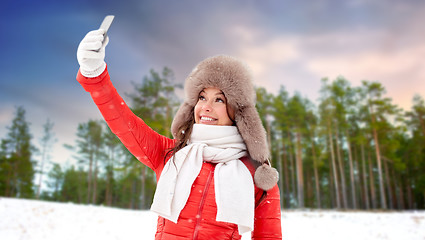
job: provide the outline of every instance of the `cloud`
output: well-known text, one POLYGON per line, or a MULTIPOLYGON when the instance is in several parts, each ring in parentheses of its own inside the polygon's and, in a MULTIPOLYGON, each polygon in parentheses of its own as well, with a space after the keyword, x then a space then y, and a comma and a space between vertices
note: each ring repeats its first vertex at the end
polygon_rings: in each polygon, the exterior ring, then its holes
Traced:
MULTIPOLYGON (((6 126, 9 126, 14 116, 15 109, 10 105, 5 105, 0 108, 0 126, 4 126, 0 129, 2 133, 6 126)), ((4 137, 2 135, 1 133, 0 137, 4 137)))
MULTIPOLYGON (((414 23, 403 28, 396 27, 376 29, 365 26, 357 26, 350 29, 336 30, 331 32, 296 34, 281 32, 273 32, 267 28, 263 28, 259 25, 249 26, 241 24, 228 25, 226 33, 227 44, 233 47, 235 55, 246 61, 252 68, 257 85, 264 86, 275 94, 280 85, 284 85, 288 90, 301 92, 314 101, 318 96, 320 85, 320 79, 324 77, 335 78, 340 75, 344 76, 355 86, 359 86, 362 80, 380 81, 387 90, 388 96, 393 98, 394 102, 405 109, 409 109, 413 95, 418 93, 418 89, 425 89, 425 63, 423 59, 425 52, 425 44, 420 40, 425 31, 418 31, 418 23, 414 23)), ((410 17, 416 20, 423 17, 414 14, 410 17)))
POLYGON ((348 46, 353 45, 355 50, 348 49, 344 49, 340 47, 332 48, 326 41, 322 41, 324 49, 330 48, 335 51, 330 51, 316 52, 313 56, 304 55, 306 69, 317 76, 334 78, 339 75, 343 75, 355 85, 360 85, 362 80, 375 81, 381 82, 387 90, 389 96, 399 105, 405 109, 409 109, 411 105, 411 100, 414 94, 418 93, 419 89, 425 89, 425 62, 422 60, 425 55, 425 44, 418 41, 415 45, 409 44, 395 44, 397 36, 385 33, 367 32, 363 31, 361 35, 354 31, 353 33, 335 34, 335 39, 343 38, 343 42, 346 40, 352 42, 348 46))
POLYGON ((354 53, 341 53, 340 55, 324 56, 313 59, 307 61, 307 67, 318 75, 327 76, 334 76, 340 74, 345 75, 349 75, 358 80, 370 79, 382 81, 396 77, 402 77, 405 79, 416 79, 425 77, 425 68, 423 60, 423 57, 425 53, 425 43, 417 46, 411 46, 400 49, 395 49, 392 51, 383 51, 371 49, 366 49, 360 52, 354 53))
POLYGON ((295 59, 299 58, 300 53, 299 52, 295 41, 289 37, 285 36, 279 36, 268 39, 261 39, 260 33, 256 33, 255 29, 253 30, 240 26, 236 26, 228 30, 232 32, 236 39, 239 39, 238 45, 240 46, 237 54, 248 63, 257 77, 261 79, 271 69, 280 67, 295 59))

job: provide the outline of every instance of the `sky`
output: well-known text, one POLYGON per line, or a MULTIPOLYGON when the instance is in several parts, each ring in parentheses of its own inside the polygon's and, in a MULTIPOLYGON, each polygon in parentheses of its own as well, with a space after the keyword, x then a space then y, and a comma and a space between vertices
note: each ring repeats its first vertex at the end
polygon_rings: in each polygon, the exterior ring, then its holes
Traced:
POLYGON ((79 123, 101 119, 100 114, 89 96, 75 79, 78 68, 76 53, 78 45, 87 32, 98 28, 105 15, 115 15, 115 19, 108 33, 110 40, 106 50, 106 60, 113 85, 129 104, 125 93, 134 92, 132 82, 139 82, 152 69, 159 71, 166 66, 173 70, 176 82, 183 83, 186 77, 198 62, 213 55, 226 54, 240 58, 250 66, 254 75, 254 84, 276 94, 282 85, 291 95, 297 92, 314 102, 318 99, 322 78, 334 79, 342 75, 354 86, 360 86, 362 80, 381 81, 393 103, 406 110, 410 110, 414 94, 425 96, 425 27, 425 2, 412 0, 348 0, 344 1, 328 0, 295 1, 287 0, 228 0, 206 1, 184 0, 180 1, 162 0, 154 1, 132 0, 74 0, 70 1, 36 0, 1 0, 0 5, 0 139, 5 138, 17 106, 24 106, 29 123, 34 145, 39 146, 43 125, 49 118, 54 124, 53 130, 57 139, 52 154, 52 161, 62 163, 72 160, 71 153, 62 146, 66 144, 74 144, 76 131, 79 123))

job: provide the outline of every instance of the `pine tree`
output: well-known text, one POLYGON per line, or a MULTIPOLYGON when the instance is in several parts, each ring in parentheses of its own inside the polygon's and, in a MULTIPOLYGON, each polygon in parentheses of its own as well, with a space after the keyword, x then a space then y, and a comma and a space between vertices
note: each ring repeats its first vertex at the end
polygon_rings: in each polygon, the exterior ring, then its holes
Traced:
POLYGON ((313 110, 309 110, 306 114, 306 118, 305 120, 307 124, 307 135, 310 139, 311 156, 313 161, 313 168, 315 187, 315 193, 316 203, 315 207, 320 209, 322 207, 321 198, 320 187, 319 166, 320 165, 318 157, 318 150, 316 142, 318 123, 318 119, 313 110))
POLYGON ((338 151, 338 157, 340 161, 341 184, 343 191, 343 199, 345 207, 348 207, 347 193, 346 189, 345 172, 344 164, 345 158, 343 158, 344 154, 340 157, 340 153, 343 149, 343 146, 346 145, 349 167, 352 206, 355 210, 357 208, 356 203, 356 196, 354 174, 355 170, 353 164, 352 148, 351 143, 349 131, 350 127, 348 123, 349 116, 353 114, 355 101, 354 100, 355 91, 351 88, 350 84, 344 77, 340 76, 335 80, 328 86, 331 96, 332 102, 335 108, 335 114, 336 112, 335 120, 337 123, 338 128, 337 131, 341 134, 337 134, 338 141, 336 146, 341 151, 338 151), (345 136, 345 145, 342 140, 345 136))
MULTIPOLYGON (((75 157, 78 161, 81 167, 87 167, 88 170, 86 174, 87 178, 87 187, 86 202, 94 204, 97 202, 97 179, 99 171, 99 161, 105 160, 105 155, 102 150, 103 150, 104 142, 102 136, 102 126, 99 121, 90 120, 86 123, 78 124, 76 146, 71 146, 67 145, 66 147, 74 151, 78 154, 75 157)), ((82 169, 79 169, 79 174, 82 174, 82 169)), ((74 173, 71 171, 77 171, 74 169, 70 169, 71 173, 74 173)), ((81 196, 80 192, 78 196, 81 196)))
POLYGON ((4 196, 11 197, 31 198, 34 194, 33 185, 33 181, 35 172, 34 167, 34 162, 32 158, 35 148, 31 143, 32 136, 29 129, 30 124, 26 121, 24 108, 20 106, 16 108, 16 113, 11 126, 6 128, 9 130, 6 138, 1 140, 1 147, 2 153, 0 157, 0 176, 2 176, 0 184, 0 194, 4 196))
POLYGON ((396 106, 392 104, 390 98, 384 98, 385 88, 380 83, 363 81, 362 84, 363 93, 365 98, 365 102, 363 106, 364 112, 368 114, 369 118, 369 125, 372 133, 372 137, 374 145, 378 169, 379 191, 380 192, 381 208, 386 209, 388 208, 387 199, 385 189, 385 179, 383 165, 383 155, 381 143, 391 132, 392 125, 389 122, 389 118, 396 116, 400 111, 396 106))
POLYGON ((59 201, 63 200, 61 194, 61 190, 63 186, 64 180, 64 174, 62 170, 61 165, 57 163, 53 163, 53 167, 51 169, 48 174, 49 181, 47 183, 48 188, 51 189, 51 193, 49 196, 49 200, 58 201, 59 201))
POLYGON ((87 173, 81 166, 79 169, 72 165, 64 171, 63 176, 63 182, 60 194, 62 201, 78 203, 86 203, 90 197, 90 192, 87 191, 88 186, 87 182, 88 178, 87 173))
POLYGON ((276 132, 275 135, 279 136, 280 140, 275 140, 279 142, 275 145, 280 148, 279 152, 281 152, 281 162, 279 171, 280 173, 280 182, 282 183, 280 186, 281 195, 282 207, 290 207, 292 198, 294 198, 295 194, 295 169, 291 168, 292 164, 291 153, 291 142, 289 134, 290 129, 289 124, 289 120, 287 112, 288 92, 282 87, 281 87, 276 97, 273 97, 273 107, 272 112, 274 120, 274 128, 276 132))
MULTIPOLYGON (((331 97, 328 86, 328 79, 322 79, 321 97, 319 107, 320 120, 320 124, 323 130, 322 134, 326 140, 327 150, 328 155, 330 164, 329 171, 329 181, 334 188, 334 192, 336 208, 341 208, 342 206, 340 197, 339 182, 339 176, 338 176, 336 160, 334 146, 334 124, 336 112, 336 109, 331 97)), ((331 188, 329 191, 332 192, 331 188)))
POLYGON ((403 156, 404 161, 403 162, 406 167, 404 170, 402 164, 398 162, 397 167, 402 170, 400 173, 404 177, 409 179, 405 179, 405 184, 407 192, 407 204, 409 208, 413 208, 415 205, 425 207, 425 175, 423 169, 425 169, 425 100, 419 95, 415 95, 413 99, 413 104, 412 109, 405 114, 406 118, 405 120, 412 137, 409 139, 404 139, 404 148, 400 151, 399 155, 403 156))
POLYGON ((303 208, 305 207, 304 190, 304 182, 303 159, 302 148, 303 136, 306 131, 305 120, 307 110, 305 102, 299 94, 295 94, 292 98, 289 99, 288 104, 288 113, 292 127, 292 131, 295 137, 296 157, 297 189, 297 193, 298 207, 303 208))
POLYGON ((50 158, 50 153, 52 149, 53 144, 56 140, 52 131, 54 125, 48 118, 46 122, 43 126, 44 134, 42 138, 40 139, 41 147, 41 157, 39 165, 39 178, 36 197, 37 199, 40 197, 40 193, 43 180, 45 164, 50 158))

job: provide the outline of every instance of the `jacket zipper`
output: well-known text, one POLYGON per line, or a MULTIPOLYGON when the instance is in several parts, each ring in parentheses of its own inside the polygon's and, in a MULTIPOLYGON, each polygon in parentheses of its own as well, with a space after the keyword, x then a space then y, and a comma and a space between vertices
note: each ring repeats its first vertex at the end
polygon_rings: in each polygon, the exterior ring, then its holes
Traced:
POLYGON ((193 238, 195 240, 197 240, 198 237, 199 227, 201 219, 201 215, 204 205, 207 194, 207 191, 211 182, 213 170, 210 170, 204 189, 200 203, 196 217, 197 217, 197 221, 195 227, 193 238))

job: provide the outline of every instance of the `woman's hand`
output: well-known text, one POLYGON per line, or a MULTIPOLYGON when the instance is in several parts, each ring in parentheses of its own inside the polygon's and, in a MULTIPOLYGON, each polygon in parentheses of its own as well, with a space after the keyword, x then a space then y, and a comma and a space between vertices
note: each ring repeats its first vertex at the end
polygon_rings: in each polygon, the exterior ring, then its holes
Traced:
POLYGON ((80 67, 80 71, 83 76, 92 78, 100 75, 106 68, 106 64, 104 60, 105 56, 105 48, 109 41, 108 35, 105 37, 105 29, 97 29, 99 30, 90 31, 83 39, 80 43, 78 47, 77 54, 77 59, 79 63, 80 67))

